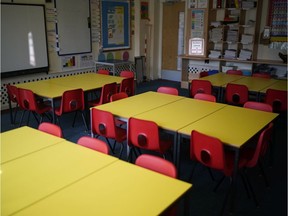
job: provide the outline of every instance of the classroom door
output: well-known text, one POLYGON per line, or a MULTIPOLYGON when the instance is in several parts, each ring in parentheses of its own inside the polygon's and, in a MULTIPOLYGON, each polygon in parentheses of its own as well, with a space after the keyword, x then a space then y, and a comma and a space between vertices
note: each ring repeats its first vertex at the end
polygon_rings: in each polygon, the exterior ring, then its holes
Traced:
POLYGON ((185 8, 185 3, 186 2, 182 1, 180 2, 176 2, 172 4, 170 3, 163 3, 163 13, 162 36, 162 70, 177 70, 177 66, 178 46, 179 40, 184 40, 179 38, 179 34, 181 36, 178 31, 179 29, 179 20, 181 12, 184 14, 185 8))

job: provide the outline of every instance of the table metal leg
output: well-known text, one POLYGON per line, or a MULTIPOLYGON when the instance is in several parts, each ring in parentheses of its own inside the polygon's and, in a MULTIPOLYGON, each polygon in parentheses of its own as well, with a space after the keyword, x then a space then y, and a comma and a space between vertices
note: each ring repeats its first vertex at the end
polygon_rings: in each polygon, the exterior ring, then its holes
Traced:
POLYGON ((237 183, 238 167, 240 150, 238 149, 236 149, 235 152, 234 166, 234 170, 232 178, 231 192, 230 201, 230 212, 234 212, 236 204, 236 199, 235 199, 237 195, 237 183))

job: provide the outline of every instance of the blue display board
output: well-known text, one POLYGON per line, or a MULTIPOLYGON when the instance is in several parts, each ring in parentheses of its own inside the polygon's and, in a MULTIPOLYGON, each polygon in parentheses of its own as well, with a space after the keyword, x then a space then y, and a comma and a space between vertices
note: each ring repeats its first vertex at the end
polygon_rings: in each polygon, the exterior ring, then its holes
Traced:
POLYGON ((102 0, 102 45, 104 51, 111 50, 130 49, 130 1, 114 1, 102 0))

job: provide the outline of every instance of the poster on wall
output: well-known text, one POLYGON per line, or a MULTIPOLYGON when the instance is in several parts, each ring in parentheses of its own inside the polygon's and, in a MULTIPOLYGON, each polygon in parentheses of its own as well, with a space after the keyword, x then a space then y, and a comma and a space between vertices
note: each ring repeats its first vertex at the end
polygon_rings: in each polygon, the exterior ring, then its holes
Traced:
POLYGON ((103 51, 111 50, 130 49, 130 18, 129 19, 130 13, 130 8, 129 1, 110 1, 102 0, 102 14, 101 12, 102 20, 102 41, 103 51))

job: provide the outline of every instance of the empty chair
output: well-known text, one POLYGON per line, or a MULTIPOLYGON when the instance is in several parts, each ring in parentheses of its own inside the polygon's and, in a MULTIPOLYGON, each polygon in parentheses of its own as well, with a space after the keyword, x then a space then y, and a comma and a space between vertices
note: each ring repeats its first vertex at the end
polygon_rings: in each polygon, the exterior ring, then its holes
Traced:
POLYGON ((110 102, 110 98, 113 94, 117 93, 117 83, 115 82, 107 84, 105 84, 102 88, 100 98, 97 99, 93 101, 89 101, 88 103, 90 107, 96 106, 110 102))
POLYGON ((109 154, 109 149, 106 143, 103 141, 99 139, 87 136, 83 136, 78 139, 77 144, 78 144, 85 147, 101 152, 105 154, 109 154))
POLYGON ((16 121, 16 117, 19 107, 18 99, 19 101, 18 89, 17 87, 9 84, 6 85, 8 95, 8 99, 10 116, 10 120, 11 124, 14 124, 16 121), (14 112, 14 117, 13 114, 12 103, 16 104, 15 105, 14 112))
POLYGON ((216 102, 216 97, 213 95, 202 93, 198 93, 194 95, 194 99, 205 100, 205 101, 216 102))
POLYGON ((267 79, 271 78, 271 75, 267 73, 254 73, 253 72, 252 77, 267 78, 269 78, 267 79))
POLYGON ((112 113, 106 111, 100 110, 96 108, 92 108, 91 111, 91 131, 93 136, 97 135, 101 136, 105 138, 110 148, 112 153, 114 154, 114 150, 116 143, 120 143, 121 145, 120 153, 119 154, 119 159, 122 155, 124 145, 123 142, 126 141, 127 137, 126 135, 127 133, 126 129, 120 127, 115 124, 115 119, 112 113), (110 143, 109 139, 113 139, 114 141, 113 147, 110 143))
POLYGON ((190 91, 190 97, 194 98, 195 94, 199 93, 212 94, 212 85, 210 81, 206 80, 193 79, 191 82, 190 91))
POLYGON ((231 105, 242 106, 248 101, 249 94, 248 87, 244 85, 231 83, 228 83, 226 87, 225 94, 226 103, 227 103, 231 105))
POLYGON ((273 109, 271 105, 266 103, 252 101, 248 101, 244 104, 244 108, 247 108, 259 110, 269 112, 273 112, 273 109))
POLYGON ((133 78, 134 78, 134 72, 132 71, 121 71, 120 73, 120 77, 133 78))
POLYGON ((273 109, 273 112, 282 113, 287 111, 287 91, 282 90, 268 89, 267 88, 265 99, 265 103, 267 103, 271 105, 273 109))
POLYGON ((227 69, 226 74, 239 75, 243 75, 243 72, 240 70, 228 70, 227 69))
POLYGON ((126 78, 122 80, 120 85, 119 92, 124 92, 129 96, 135 95, 134 94, 134 78, 132 77, 128 78, 126 78))
POLYGON ((144 168, 160 173, 164 175, 169 176, 173 178, 177 178, 177 171, 175 165, 169 161, 157 156, 145 154, 142 154, 136 159, 135 164, 144 168))
POLYGON ((55 113, 57 117, 58 122, 60 123, 59 118, 60 117, 64 114, 75 112, 74 118, 73 120, 72 127, 74 127, 76 118, 79 111, 81 113, 82 119, 85 126, 88 131, 88 128, 85 117, 84 112, 85 108, 84 99, 84 93, 82 89, 73 89, 75 90, 71 90, 65 91, 62 95, 61 101, 59 107, 55 108, 55 113))
POLYGON ((127 93, 123 92, 120 92, 116 93, 112 95, 111 94, 110 101, 111 102, 116 101, 122 99, 123 99, 128 97, 127 93))
POLYGON ((101 69, 100 68, 97 72, 97 74, 107 75, 111 75, 110 74, 109 70, 101 69))
POLYGON ((173 143, 173 139, 171 139, 171 137, 164 138, 160 137, 159 129, 157 124, 155 122, 147 120, 139 119, 131 117, 128 121, 128 144, 131 148, 129 159, 133 160, 132 159, 132 150, 136 155, 136 149, 140 150, 141 149, 157 152, 163 156, 164 158, 164 155, 171 147, 173 143))
POLYGON ((208 71, 203 71, 201 72, 200 72, 199 76, 200 78, 205 77, 209 75, 208 71))
POLYGON ((63 137, 62 130, 58 125, 51 123, 47 122, 43 122, 39 125, 38 130, 39 130, 50 134, 61 138, 63 137))
POLYGON ((170 87, 162 86, 158 88, 157 91, 158 92, 168 94, 175 95, 179 95, 178 89, 173 87, 170 87))
POLYGON ((42 101, 37 101, 35 94, 30 90, 18 88, 19 103, 19 107, 23 110, 23 112, 21 116, 20 124, 19 125, 21 126, 23 119, 24 116, 27 110, 29 113, 28 112, 28 117, 27 126, 29 123, 30 113, 32 113, 36 120, 38 124, 42 122, 43 118, 44 114, 45 115, 49 118, 50 117, 46 114, 51 110, 51 105, 46 103, 42 101), (37 115, 40 116, 40 121, 37 116, 37 115))

